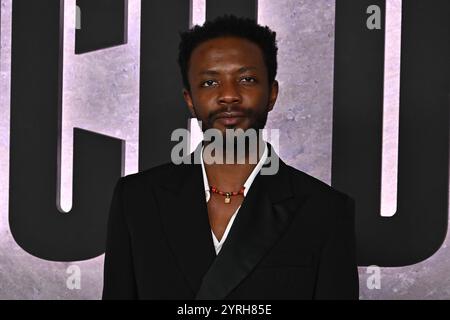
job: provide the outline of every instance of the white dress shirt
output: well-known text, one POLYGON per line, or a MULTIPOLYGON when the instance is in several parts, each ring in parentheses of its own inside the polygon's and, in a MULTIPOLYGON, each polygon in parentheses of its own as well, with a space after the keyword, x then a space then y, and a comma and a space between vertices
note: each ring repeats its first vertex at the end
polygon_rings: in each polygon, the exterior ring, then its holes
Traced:
MULTIPOLYGON (((264 164, 267 158, 268 154, 268 147, 266 142, 264 140, 264 151, 259 161, 249 176, 244 184, 244 197, 245 197, 250 188, 251 185, 254 180, 264 164)), ((215 249, 217 255, 220 251, 222 246, 226 239, 231 227, 238 212, 240 208, 240 205, 230 219, 222 237, 220 241, 218 241, 213 231, 211 230, 213 240, 215 249)), ((203 176, 204 186, 205 190, 206 202, 208 202, 210 198, 210 191, 209 184, 204 164, 203 155, 203 151, 204 147, 203 145, 201 152, 201 163, 203 176)))

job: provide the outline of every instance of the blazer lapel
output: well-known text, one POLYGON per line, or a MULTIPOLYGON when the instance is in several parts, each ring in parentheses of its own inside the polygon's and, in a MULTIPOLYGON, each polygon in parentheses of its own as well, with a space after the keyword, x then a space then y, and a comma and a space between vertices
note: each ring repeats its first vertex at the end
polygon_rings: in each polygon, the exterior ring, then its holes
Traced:
MULTIPOLYGON (((197 164, 190 165, 178 165, 157 190, 157 199, 165 232, 166 232, 170 246, 185 277, 194 294, 198 291, 203 277, 216 257, 207 211, 201 166, 197 164)), ((191 154, 191 161, 194 161, 194 154, 191 154)))
MULTIPOLYGON (((295 198, 293 192, 287 166, 280 160, 280 165, 278 173, 272 176, 259 174, 255 179, 246 197, 243 202, 221 251, 205 274, 200 288, 197 293, 196 298, 201 300, 218 299, 224 299, 255 267, 286 230, 290 223, 294 213, 306 197, 295 198)), ((274 152, 269 144, 271 152, 274 152)))

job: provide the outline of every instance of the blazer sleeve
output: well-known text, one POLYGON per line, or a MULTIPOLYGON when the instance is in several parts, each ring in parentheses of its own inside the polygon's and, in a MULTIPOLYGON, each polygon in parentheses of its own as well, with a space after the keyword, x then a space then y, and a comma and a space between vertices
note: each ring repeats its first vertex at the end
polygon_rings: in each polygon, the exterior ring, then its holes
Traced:
POLYGON ((355 223, 355 201, 346 195, 346 199, 341 206, 337 209, 336 219, 331 232, 322 249, 316 281, 315 295, 315 299, 334 300, 355 300, 359 299, 359 284, 356 254, 355 223))
POLYGON ((137 291, 133 267, 130 239, 128 227, 123 210, 123 178, 120 178, 115 186, 111 203, 107 228, 106 250, 104 264, 104 278, 102 300, 118 300, 137 299, 137 291))

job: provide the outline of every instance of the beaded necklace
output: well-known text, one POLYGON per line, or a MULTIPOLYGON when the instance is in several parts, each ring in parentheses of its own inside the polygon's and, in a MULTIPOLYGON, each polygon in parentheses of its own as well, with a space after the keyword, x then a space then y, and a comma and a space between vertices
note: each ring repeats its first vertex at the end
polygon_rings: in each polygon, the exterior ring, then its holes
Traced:
POLYGON ((238 192, 226 192, 218 190, 216 187, 212 186, 210 186, 210 191, 217 194, 224 196, 225 196, 224 204, 230 204, 231 202, 231 196, 244 195, 244 191, 245 187, 243 185, 241 188, 238 192))

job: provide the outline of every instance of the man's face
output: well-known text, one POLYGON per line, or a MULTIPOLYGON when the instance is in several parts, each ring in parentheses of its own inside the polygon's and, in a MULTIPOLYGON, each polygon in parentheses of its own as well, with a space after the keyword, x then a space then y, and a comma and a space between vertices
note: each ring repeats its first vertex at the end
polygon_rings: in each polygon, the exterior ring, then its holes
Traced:
POLYGON ((211 39, 199 45, 192 53, 189 63, 188 77, 192 92, 183 89, 183 96, 193 116, 202 121, 202 130, 213 128, 218 129, 224 133, 226 129, 241 129, 245 130, 252 128, 257 130, 264 128, 267 119, 267 115, 272 109, 276 101, 278 90, 278 84, 275 80, 269 89, 267 69, 263 57, 262 50, 254 43, 245 39, 231 36, 211 39))

